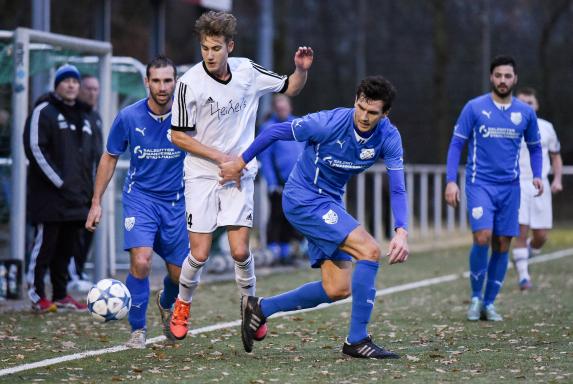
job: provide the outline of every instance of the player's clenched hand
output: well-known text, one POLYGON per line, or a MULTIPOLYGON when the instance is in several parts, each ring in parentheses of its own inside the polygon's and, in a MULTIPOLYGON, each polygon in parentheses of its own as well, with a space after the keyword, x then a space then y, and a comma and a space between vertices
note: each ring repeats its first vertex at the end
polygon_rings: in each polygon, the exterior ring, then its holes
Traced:
POLYGON ((92 203, 85 225, 86 229, 92 232, 95 231, 96 227, 99 223, 101 218, 102 210, 101 205, 92 203))
POLYGON ((389 262, 389 264, 401 263, 406 261, 409 255, 409 250, 407 242, 407 231, 402 228, 398 228, 395 235, 390 242, 389 249, 387 254, 389 262))
POLYGON ((238 156, 231 160, 223 163, 219 165, 220 170, 219 174, 220 178, 219 183, 222 185, 232 181, 236 182, 237 187, 240 189, 241 185, 240 184, 242 172, 246 165, 241 156, 238 156))
POLYGON ((564 189, 563 188, 561 181, 554 179, 551 185, 551 192, 555 194, 560 192, 564 189))
POLYGON ((544 189, 542 180, 539 178, 534 178, 532 182, 537 191, 537 195, 536 193, 535 197, 542 195, 544 189))
POLYGON ((294 59, 295 67, 300 70, 304 71, 308 71, 312 65, 313 59, 313 51, 311 47, 299 47, 296 52, 294 59))
POLYGON ((458 185, 454 182, 449 182, 446 187, 445 194, 445 199, 448 205, 449 205, 455 208, 459 202, 460 200, 460 191, 458 185))

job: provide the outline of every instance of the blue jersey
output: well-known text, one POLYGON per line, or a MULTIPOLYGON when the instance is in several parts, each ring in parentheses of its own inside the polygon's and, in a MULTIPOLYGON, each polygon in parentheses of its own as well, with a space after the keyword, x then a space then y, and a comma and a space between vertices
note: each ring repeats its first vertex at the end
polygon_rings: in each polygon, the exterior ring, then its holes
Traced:
MULTIPOLYGON (((280 140, 274 142, 265 150, 259 154, 258 158, 262 165, 261 169, 270 191, 279 186, 284 186, 292 170, 304 148, 304 143, 293 141, 284 141, 280 140)), ((269 128, 273 124, 281 122, 275 114, 260 127, 261 132, 269 128)), ((296 116, 290 115, 285 121, 292 121, 296 116)))
POLYGON ((171 118, 169 114, 159 119, 153 118, 147 104, 147 99, 143 99, 123 109, 115 119, 108 138, 106 151, 111 155, 119 156, 129 148, 131 157, 129 170, 124 185, 123 193, 139 192, 166 200, 179 200, 183 194, 183 168, 184 152, 174 145, 170 139, 171 118))
POLYGON ((305 188, 310 188, 319 193, 326 193, 338 199, 342 196, 346 184, 351 176, 362 172, 374 164, 380 158, 384 159, 386 166, 389 170, 403 170, 403 153, 400 135, 396 127, 392 125, 388 118, 382 119, 375 128, 374 133, 368 138, 362 138, 355 132, 353 117, 354 108, 339 108, 307 115, 292 122, 292 131, 296 141, 307 141, 306 147, 291 174, 288 183, 305 188))
POLYGON ((510 183, 519 181, 519 155, 522 138, 530 145, 540 142, 540 138, 536 114, 529 106, 513 97, 510 106, 502 110, 494 104, 491 94, 489 93, 471 100, 466 104, 461 113, 454 129, 454 135, 468 141, 468 153, 466 169, 466 181, 473 184, 510 183))

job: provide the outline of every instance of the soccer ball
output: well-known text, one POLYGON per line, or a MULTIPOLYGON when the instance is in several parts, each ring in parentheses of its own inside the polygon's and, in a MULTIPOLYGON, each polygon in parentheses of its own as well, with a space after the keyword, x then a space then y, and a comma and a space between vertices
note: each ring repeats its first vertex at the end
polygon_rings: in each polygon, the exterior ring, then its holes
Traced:
POLYGON ((103 279, 91 288, 87 296, 87 300, 88 310, 95 319, 100 322, 106 322, 114 320, 119 320, 125 317, 129 312, 131 305, 131 294, 125 285, 120 281, 113 279, 103 279))

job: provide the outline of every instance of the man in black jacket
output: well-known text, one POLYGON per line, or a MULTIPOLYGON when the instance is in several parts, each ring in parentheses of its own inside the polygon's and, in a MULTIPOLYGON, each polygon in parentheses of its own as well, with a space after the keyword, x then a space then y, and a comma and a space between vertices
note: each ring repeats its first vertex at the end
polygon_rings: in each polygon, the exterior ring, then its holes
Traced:
POLYGON ((29 163, 28 174, 28 214, 36 230, 35 239, 28 272, 29 296, 32 302, 32 308, 38 312, 52 312, 58 309, 85 310, 87 305, 77 302, 67 294, 66 287, 68 277, 67 268, 71 256, 77 253, 77 234, 82 228, 89 212, 95 162, 97 157, 97 136, 88 116, 88 108, 78 100, 80 74, 75 66, 65 65, 56 70, 54 91, 40 100, 27 120, 24 133, 24 146, 29 163), (53 302, 46 298, 43 280, 47 269, 49 269, 53 292, 53 302))
MULTIPOLYGON (((102 153, 103 144, 102 133, 102 120, 97 108, 100 90, 100 86, 98 78, 89 74, 82 74, 80 84, 80 90, 78 96, 78 100, 86 104, 88 117, 95 139, 93 144, 96 146, 96 156, 95 160, 94 171, 96 170, 102 153)), ((87 230, 83 227, 78 234, 77 241, 77 252, 70 261, 68 265, 69 282, 66 289, 87 293, 93 285, 93 283, 84 271, 85 264, 91 247, 93 236, 93 232, 87 230)), ((93 176, 95 180, 95 171, 93 176)))

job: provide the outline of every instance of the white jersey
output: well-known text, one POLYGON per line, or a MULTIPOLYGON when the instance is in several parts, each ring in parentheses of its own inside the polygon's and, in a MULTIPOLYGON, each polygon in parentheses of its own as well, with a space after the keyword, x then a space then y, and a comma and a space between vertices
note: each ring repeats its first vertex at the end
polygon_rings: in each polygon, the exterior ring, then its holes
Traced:
MULTIPOLYGON (((184 131, 204 145, 214 148, 228 155, 238 155, 245 151, 254 140, 256 116, 260 97, 271 92, 284 92, 288 86, 287 76, 281 76, 266 69, 246 58, 228 58, 228 68, 231 76, 227 81, 221 81, 209 73, 203 62, 198 63, 187 71, 177 82, 172 110, 172 128, 184 131)), ((218 178, 219 169, 215 163, 204 158, 188 153, 185 160, 185 178, 218 178)), ((247 176, 255 177, 257 170, 257 162, 254 158, 248 165, 247 176)))
MULTIPOLYGON (((550 168, 550 162, 549 153, 560 153, 560 143, 552 124, 544 119, 538 118, 538 122, 542 151, 542 179, 547 178, 550 168)), ((525 143, 526 142, 522 142, 520 150, 520 158, 519 162, 520 166, 520 177, 521 181, 530 181, 533 177, 530 162, 529 152, 525 143)))

